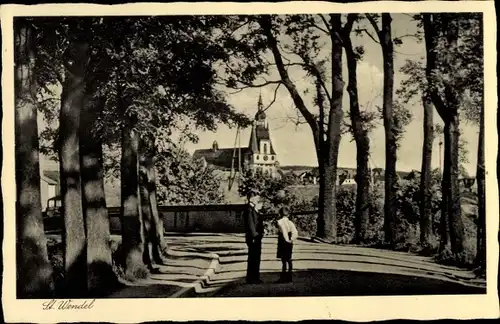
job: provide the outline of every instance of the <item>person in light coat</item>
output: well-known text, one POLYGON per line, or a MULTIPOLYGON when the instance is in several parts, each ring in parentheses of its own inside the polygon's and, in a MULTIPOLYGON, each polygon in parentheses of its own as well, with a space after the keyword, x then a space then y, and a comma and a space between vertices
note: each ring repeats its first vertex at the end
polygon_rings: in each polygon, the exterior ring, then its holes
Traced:
POLYGON ((292 268, 293 270, 292 260, 293 244, 298 236, 298 232, 295 225, 288 217, 290 212, 288 207, 285 206, 280 209, 279 214, 279 218, 277 222, 278 232, 277 258, 281 259, 282 263, 282 270, 280 278, 278 282, 292 282, 292 268))

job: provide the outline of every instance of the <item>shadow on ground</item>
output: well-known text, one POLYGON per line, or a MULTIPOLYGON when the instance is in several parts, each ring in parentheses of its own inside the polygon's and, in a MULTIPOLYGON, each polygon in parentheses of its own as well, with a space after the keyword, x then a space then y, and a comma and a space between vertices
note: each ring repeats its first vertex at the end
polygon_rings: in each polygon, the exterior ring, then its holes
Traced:
POLYGON ((305 271, 298 271, 294 273, 294 283, 276 283, 279 277, 279 272, 261 274, 262 284, 245 284, 243 279, 224 284, 215 282, 206 287, 221 288, 208 294, 189 295, 185 297, 282 297, 305 296, 350 296, 429 295, 479 294, 485 294, 487 289, 465 286, 460 284, 434 279, 403 275, 350 271, 312 269, 305 271))
POLYGON ((128 287, 120 290, 109 296, 108 298, 167 298, 169 297, 180 289, 179 285, 171 284, 147 284, 149 285, 128 287))

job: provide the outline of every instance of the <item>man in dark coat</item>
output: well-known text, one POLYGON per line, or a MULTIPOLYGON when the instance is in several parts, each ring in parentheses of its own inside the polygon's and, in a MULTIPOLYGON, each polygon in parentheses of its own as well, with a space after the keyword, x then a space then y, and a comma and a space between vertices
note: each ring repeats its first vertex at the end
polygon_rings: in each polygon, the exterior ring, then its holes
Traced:
POLYGON ((246 243, 248 247, 248 254, 247 275, 246 279, 247 283, 261 283, 260 275, 261 248, 264 231, 263 221, 258 212, 263 204, 260 201, 260 197, 257 192, 253 191, 248 194, 248 202, 247 207, 244 213, 245 233, 246 243))

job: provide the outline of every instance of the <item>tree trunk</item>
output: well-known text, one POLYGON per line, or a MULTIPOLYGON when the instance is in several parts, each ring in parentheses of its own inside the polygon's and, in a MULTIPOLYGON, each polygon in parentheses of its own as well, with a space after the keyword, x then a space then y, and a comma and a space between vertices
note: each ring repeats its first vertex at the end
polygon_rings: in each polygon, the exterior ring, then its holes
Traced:
POLYGON ((112 268, 112 254, 110 246, 110 225, 105 197, 104 184, 103 155, 102 144, 96 132, 94 123, 100 113, 104 107, 105 101, 101 99, 97 102, 92 102, 90 96, 94 95, 94 91, 90 92, 84 106, 81 117, 80 129, 81 133, 80 138, 80 154, 82 170, 81 176, 82 186, 82 193, 83 213, 87 230, 87 287, 91 296, 101 296, 111 291, 115 287, 117 280, 112 268))
POLYGON ((317 232, 317 237, 325 240, 328 242, 335 242, 337 230, 336 213, 336 185, 337 167, 333 165, 325 165, 324 193, 324 209, 323 216, 322 220, 318 223, 317 232))
POLYGON ((420 242, 423 248, 430 247, 430 237, 433 231, 432 228, 432 196, 431 183, 432 177, 431 173, 432 147, 434 138, 433 129, 433 110, 432 103, 428 94, 423 94, 422 99, 424 110, 424 122, 423 120, 424 135, 422 153, 422 158, 420 190, 421 199, 420 206, 420 242))
POLYGON ((53 288, 52 267, 48 257, 47 243, 44 231, 40 193, 40 179, 39 152, 37 118, 37 107, 35 102, 36 88, 34 72, 35 52, 35 37, 33 28, 23 21, 18 21, 15 25, 15 130, 16 201, 16 219, 17 265, 16 269, 17 279, 17 298, 50 298, 53 288))
POLYGON ((447 250, 451 250, 450 244, 451 244, 450 234, 449 205, 450 194, 451 190, 450 185, 450 174, 449 165, 446 157, 449 156, 450 146, 449 130, 449 126, 445 124, 444 129, 443 135, 444 139, 444 152, 443 171, 441 188, 442 192, 441 212, 440 227, 441 240, 440 243, 440 251, 441 253, 447 250))
POLYGON ((461 195, 459 181, 459 122, 458 115, 454 115, 450 120, 449 130, 450 132, 450 147, 448 159, 450 175, 450 198, 448 201, 449 207, 450 233, 451 244, 452 252, 461 260, 464 249, 464 227, 461 210, 461 195))
POLYGON ((145 165, 147 170, 148 180, 149 204, 150 204, 152 228, 151 227, 152 253, 153 259, 156 264, 165 264, 166 260, 168 247, 164 235, 164 228, 163 221, 159 213, 158 208, 156 190, 156 175, 154 163, 154 157, 152 153, 147 158, 145 165))
POLYGON ((325 219, 326 202, 325 198, 326 192, 326 160, 327 144, 325 140, 325 133, 326 135, 325 123, 324 98, 319 80, 316 80, 317 104, 319 111, 319 116, 317 124, 317 131, 313 134, 317 157, 318 165, 319 180, 318 187, 319 185, 318 206, 317 233, 324 233, 325 219))
POLYGON ((445 146, 444 151, 443 165, 441 185, 442 200, 441 203, 441 216, 439 228, 440 236, 440 243, 439 252, 442 253, 447 250, 451 250, 450 245, 449 213, 448 206, 448 201, 450 197, 450 175, 449 164, 446 163, 446 157, 449 156, 450 147, 449 128, 449 113, 437 90, 435 79, 434 77, 437 71, 437 57, 436 46, 438 34, 435 18, 433 14, 423 14, 423 23, 426 48, 426 73, 428 92, 435 107, 444 123, 443 137, 445 146))
POLYGON ((150 195, 148 183, 148 167, 146 163, 148 159, 148 153, 144 141, 141 140, 139 152, 139 188, 140 206, 144 235, 143 233, 144 241, 143 263, 144 262, 150 271, 152 268, 152 262, 150 246, 152 242, 152 214, 150 201, 149 199, 150 195))
POLYGON ((383 118, 385 133, 385 147, 386 151, 385 174, 385 194, 384 217, 384 223, 385 241, 390 245, 394 244, 396 212, 396 194, 397 176, 396 171, 397 151, 397 147, 395 135, 393 131, 394 126, 393 115, 394 70, 393 63, 393 45, 391 33, 391 17, 389 13, 382 13, 382 28, 380 34, 380 39, 382 47, 383 57, 384 78, 383 103, 383 118))
MULTIPOLYGON (((477 166, 476 175, 477 197, 477 213, 478 211, 476 227, 477 225, 477 249, 475 261, 476 266, 485 271, 486 269, 486 213, 485 182, 485 138, 484 93, 484 85, 481 93, 482 99, 479 114, 479 132, 478 145, 477 166)), ((498 171, 499 165, 497 159, 497 178, 500 179, 498 171)), ((497 111, 497 125, 499 125, 500 118, 497 111)), ((481 35, 483 35, 483 25, 480 23, 481 35)))
POLYGON ((369 138, 366 131, 363 126, 359 104, 357 84, 357 62, 350 38, 350 30, 347 30, 343 36, 343 41, 346 54, 349 79, 347 89, 350 99, 350 113, 352 128, 352 133, 356 143, 357 154, 356 157, 357 163, 356 178, 357 188, 355 222, 355 229, 356 227, 354 242, 359 244, 364 243, 368 240, 369 215, 370 187, 371 178, 369 168, 369 163, 370 145, 369 138))
MULTIPOLYGON (((341 137, 341 125, 343 117, 342 102, 344 83, 342 77, 342 41, 332 33, 331 37, 332 47, 332 90, 330 108, 328 119, 327 132, 326 148, 324 152, 325 159, 325 183, 324 212, 323 219, 318 223, 317 236, 328 241, 336 241, 337 235, 336 202, 336 185, 337 173, 338 153, 341 137)), ((331 25, 333 30, 341 30, 341 14, 330 14, 331 25)))
MULTIPOLYGON (((430 94, 435 107, 445 124, 444 131, 445 144, 444 165, 442 188, 443 201, 442 206, 442 240, 440 250, 444 251, 448 245, 451 245, 451 252, 461 260, 464 250, 464 226, 461 214, 460 197, 460 189, 458 181, 459 171, 459 126, 458 111, 460 105, 459 96, 454 87, 445 77, 443 81, 445 100, 442 99, 437 90, 433 75, 437 72, 437 59, 436 46, 438 34, 435 18, 432 14, 424 14, 423 18, 427 57, 427 63, 426 74, 429 86, 430 94), (449 238, 445 229, 448 228, 449 238)), ((453 17, 447 14, 442 14, 441 19, 442 24, 441 27, 444 31, 448 49, 455 50, 458 45, 458 26, 453 17)), ((445 59, 449 69, 453 68, 453 62, 449 62, 445 59)))
MULTIPOLYGON (((453 84, 450 84, 450 80, 444 80, 444 91, 448 114, 446 121, 448 123, 449 149, 449 156, 445 156, 445 163, 449 163, 450 181, 450 196, 448 202, 450 228, 451 250, 460 263, 462 262, 464 247, 464 226, 461 211, 461 195, 459 181, 459 137, 460 133, 459 126, 459 121, 460 95, 455 89, 453 84)), ((458 48, 458 38, 459 26, 453 15, 443 14, 444 25, 445 27, 447 44, 448 48, 452 50, 458 48)), ((453 69, 453 62, 447 62, 448 68, 453 69)))
POLYGON ((478 208, 477 223, 477 253, 475 263, 478 267, 485 269, 486 265, 486 231, 485 188, 485 160, 484 147, 485 141, 484 118, 484 104, 481 108, 480 115, 479 135, 478 144, 477 169, 476 173, 477 193, 477 204, 478 208))
POLYGON ((139 158, 138 160, 139 137, 134 127, 135 121, 131 120, 127 120, 122 132, 122 147, 121 170, 121 206, 122 228, 122 258, 121 263, 124 268, 127 279, 133 280, 137 278, 143 278, 147 276, 148 272, 143 260, 144 252, 144 241, 145 243, 143 223, 141 218, 138 174, 139 158))
POLYGON ((61 194, 62 200, 62 213, 64 221, 63 237, 64 249, 65 283, 62 294, 74 296, 83 294, 87 291, 86 266, 86 230, 83 217, 80 164, 79 138, 80 115, 82 110, 85 93, 85 77, 89 56, 89 43, 75 41, 69 50, 67 59, 65 63, 66 73, 62 91, 59 135, 60 147, 61 194))

